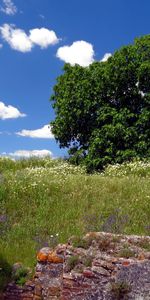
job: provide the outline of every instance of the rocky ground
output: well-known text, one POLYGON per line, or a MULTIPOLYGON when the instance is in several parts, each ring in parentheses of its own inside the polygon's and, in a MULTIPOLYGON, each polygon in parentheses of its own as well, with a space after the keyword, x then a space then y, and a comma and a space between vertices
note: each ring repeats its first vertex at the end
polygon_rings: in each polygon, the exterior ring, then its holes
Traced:
POLYGON ((117 235, 108 233, 98 232, 92 232, 81 238, 73 237, 64 245, 58 245, 55 249, 45 248, 41 249, 37 255, 37 263, 35 273, 33 280, 27 282, 22 288, 13 283, 9 284, 6 289, 2 299, 19 300, 53 300, 57 299, 66 300, 108 300, 112 299, 150 300, 150 237, 117 235))

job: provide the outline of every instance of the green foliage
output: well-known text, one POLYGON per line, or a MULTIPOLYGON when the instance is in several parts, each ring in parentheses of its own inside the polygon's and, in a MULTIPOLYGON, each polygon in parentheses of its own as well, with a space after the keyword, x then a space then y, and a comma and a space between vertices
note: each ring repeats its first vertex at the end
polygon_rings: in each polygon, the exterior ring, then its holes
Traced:
POLYGON ((74 268, 79 262, 79 256, 75 255, 71 256, 70 256, 67 261, 67 266, 70 271, 73 269, 74 269, 74 268))
POLYGON ((126 246, 126 248, 125 246, 123 250, 122 248, 118 254, 119 257, 130 258, 130 257, 134 257, 135 256, 135 252, 130 249, 130 248, 126 246))
POLYGON ((145 236, 141 241, 136 243, 136 245, 148 251, 150 251, 150 242, 145 236))
POLYGON ((22 266, 23 267, 18 268, 13 275, 12 278, 15 282, 16 284, 20 285, 24 285, 27 280, 29 271, 28 269, 22 266))
POLYGON ((33 157, 29 158, 24 158, 16 160, 12 160, 11 158, 1 157, 0 158, 0 183, 3 179, 3 178, 2 174, 7 171, 11 171, 10 170, 15 172, 21 170, 23 170, 29 168, 33 168, 31 169, 38 168, 49 168, 60 167, 63 163, 64 165, 64 160, 60 159, 51 159, 50 157, 42 158, 33 157))
POLYGON ((111 286, 111 290, 112 294, 113 295, 115 300, 125 299, 129 299, 125 297, 127 296, 126 295, 131 291, 131 288, 128 283, 121 281, 119 282, 113 282, 111 286))
POLYGON ((88 267, 92 267, 92 265, 93 257, 89 256, 85 256, 87 257, 84 257, 83 262, 84 266, 88 267))
POLYGON ((9 281, 11 277, 12 271, 12 269, 10 265, 7 261, 2 255, 1 253, 0 256, 0 291, 3 290, 9 281))
POLYGON ((108 164, 117 163, 121 163, 125 161, 129 161, 136 157, 142 158, 146 158, 150 157, 150 128, 149 124, 150 116, 150 61, 149 57, 150 45, 150 35, 135 40, 133 45, 126 46, 115 52, 113 56, 109 58, 107 62, 95 62, 85 69, 79 65, 71 66, 67 63, 64 67, 64 73, 57 78, 57 82, 54 88, 54 92, 51 98, 56 115, 56 119, 51 123, 52 131, 61 147, 68 147, 71 161, 76 164, 85 164, 88 171, 99 170, 108 164))
POLYGON ((146 177, 150 177, 150 161, 145 161, 136 160, 129 162, 125 162, 121 164, 109 165, 106 167, 103 174, 104 174, 104 176, 118 177, 127 176, 133 176, 146 177))
MULTIPOLYGON (((46 159, 42 161, 37 161, 37 166, 30 166, 30 161, 26 161, 26 168, 21 168, 18 161, 14 162, 15 169, 7 170, 3 171, 3 179, 0 185, 0 252, 5 260, 10 266, 17 262, 21 262, 24 265, 33 268, 36 262, 36 251, 40 248, 58 243, 65 243, 72 236, 81 236, 89 231, 105 231, 118 232, 128 234, 134 234, 145 235, 149 232, 150 198, 150 173, 149 162, 136 162, 120 166, 116 165, 102 173, 97 173, 90 175, 86 174, 83 168, 71 165, 65 161, 54 161, 46 159), (39 167, 40 163, 44 166, 39 167)), ((80 237, 76 239, 76 245, 86 248, 93 241, 82 242, 80 237)), ((104 249, 105 242, 101 241, 104 249)))
POLYGON ((72 245, 75 247, 86 249, 88 249, 89 245, 89 244, 86 240, 79 236, 77 236, 73 238, 72 241, 72 245))

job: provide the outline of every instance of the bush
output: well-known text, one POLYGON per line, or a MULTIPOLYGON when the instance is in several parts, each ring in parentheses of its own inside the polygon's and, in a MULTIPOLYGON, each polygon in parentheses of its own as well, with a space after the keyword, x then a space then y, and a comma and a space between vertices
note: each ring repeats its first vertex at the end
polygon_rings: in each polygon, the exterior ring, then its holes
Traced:
POLYGON ((131 289, 129 285, 127 284, 129 283, 123 282, 115 282, 113 283, 112 283, 111 287, 111 291, 113 295, 115 300, 125 299, 123 298, 129 293, 131 289))
POLYGON ((15 282, 16 284, 20 285, 24 285, 27 280, 28 275, 29 271, 28 269, 22 266, 23 267, 18 268, 14 273, 12 277, 12 278, 15 282))
POLYGON ((11 279, 12 269, 11 265, 7 262, 5 258, 0 254, 0 291, 4 291, 3 290, 7 284, 11 279))
POLYGON ((67 263, 67 265, 70 271, 73 269, 74 269, 74 268, 79 262, 79 256, 75 255, 77 256, 72 256, 68 258, 67 263))

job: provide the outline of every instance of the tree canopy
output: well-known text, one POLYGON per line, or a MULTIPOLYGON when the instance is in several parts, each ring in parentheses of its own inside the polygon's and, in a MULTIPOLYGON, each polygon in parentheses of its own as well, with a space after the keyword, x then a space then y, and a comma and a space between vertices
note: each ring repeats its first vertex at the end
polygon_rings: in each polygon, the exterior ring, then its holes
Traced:
POLYGON ((88 67, 82 67, 78 65, 72 66, 68 64, 64 65, 63 74, 58 77, 51 99, 56 116, 55 120, 51 123, 52 131, 60 146, 68 148, 71 159, 78 164, 82 162, 86 164, 88 170, 98 170, 103 168, 106 164, 115 163, 122 163, 123 161, 130 160, 136 157, 143 158, 150 157, 150 35, 135 39, 134 44, 123 47, 117 51, 105 62, 94 62, 88 67))

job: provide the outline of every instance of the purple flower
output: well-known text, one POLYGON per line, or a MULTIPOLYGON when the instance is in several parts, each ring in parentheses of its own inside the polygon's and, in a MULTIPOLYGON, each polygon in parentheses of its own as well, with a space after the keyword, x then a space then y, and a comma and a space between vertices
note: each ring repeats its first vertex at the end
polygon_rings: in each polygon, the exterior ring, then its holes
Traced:
POLYGON ((1 216, 0 214, 0 223, 5 223, 7 220, 7 215, 6 214, 2 214, 1 216))

